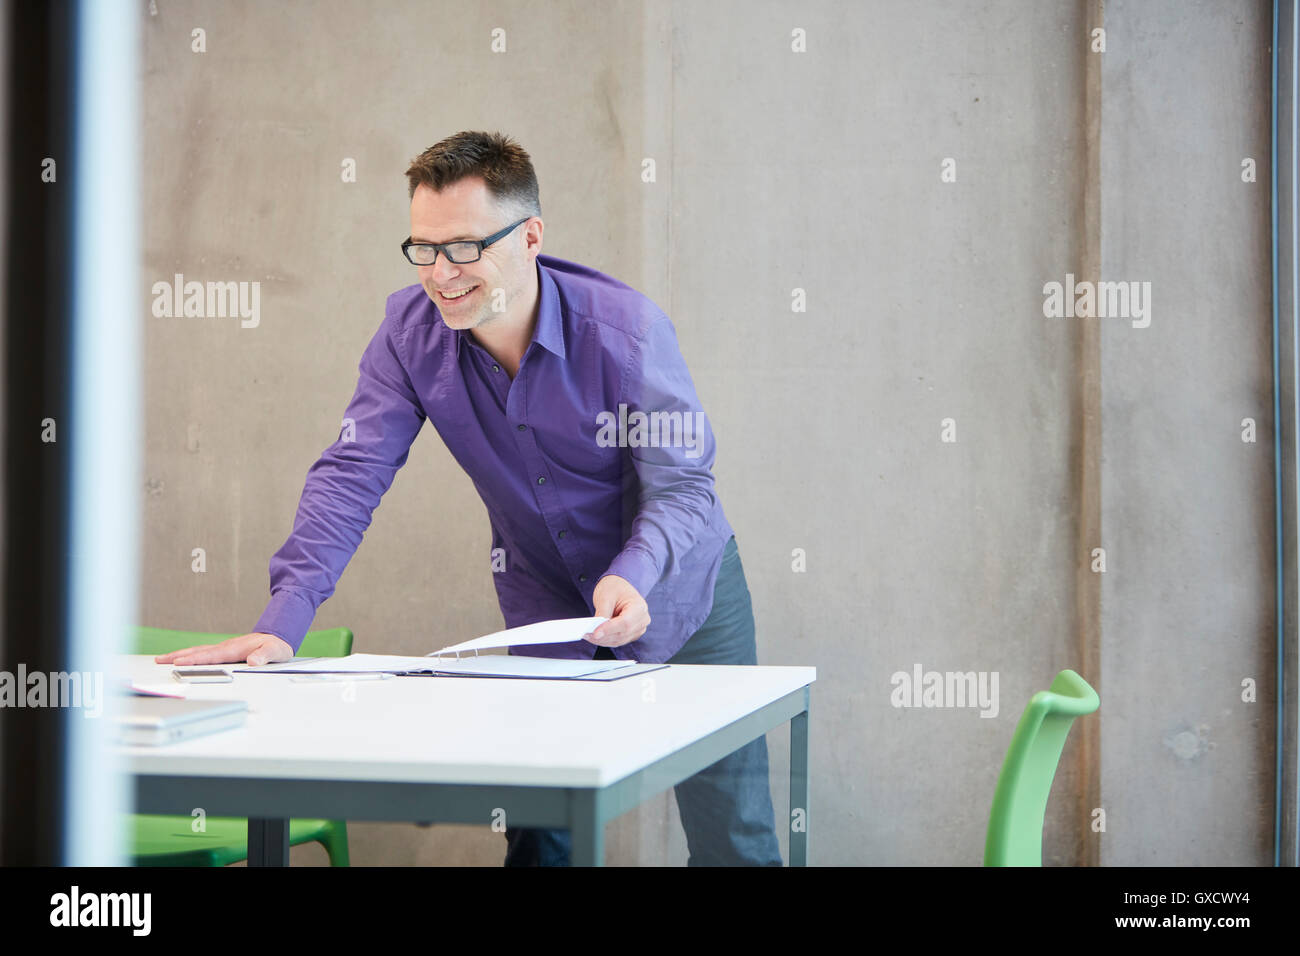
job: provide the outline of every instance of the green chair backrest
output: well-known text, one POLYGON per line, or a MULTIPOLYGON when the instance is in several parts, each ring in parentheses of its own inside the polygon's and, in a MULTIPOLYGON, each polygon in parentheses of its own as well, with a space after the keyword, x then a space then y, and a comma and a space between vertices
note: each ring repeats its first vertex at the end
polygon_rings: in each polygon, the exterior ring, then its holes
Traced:
POLYGON ((1096 711, 1100 703, 1097 692, 1073 670, 1065 669, 1057 675, 1049 690, 1034 694, 1017 725, 997 783, 986 838, 984 866, 1041 866, 1043 824, 1048 797, 1067 736, 1075 718, 1096 711))
MULTIPOLYGON (((197 632, 138 626, 135 630, 133 653, 158 656, 176 650, 196 645, 217 643, 240 634, 197 632)), ((296 656, 307 657, 342 657, 350 654, 354 636, 347 627, 308 632, 296 656)))

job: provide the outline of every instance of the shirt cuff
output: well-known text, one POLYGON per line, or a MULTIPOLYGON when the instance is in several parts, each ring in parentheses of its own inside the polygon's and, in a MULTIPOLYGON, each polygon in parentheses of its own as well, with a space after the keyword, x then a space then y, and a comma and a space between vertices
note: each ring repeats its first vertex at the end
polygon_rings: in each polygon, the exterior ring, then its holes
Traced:
POLYGON ((644 599, 658 582, 660 573, 653 559, 645 551, 629 549, 623 551, 615 557, 605 573, 619 576, 628 581, 644 599))
POLYGON ((296 656, 315 615, 315 609, 308 601, 289 589, 283 588, 273 594, 263 613, 254 627, 253 632, 271 634, 280 638, 290 645, 296 656))

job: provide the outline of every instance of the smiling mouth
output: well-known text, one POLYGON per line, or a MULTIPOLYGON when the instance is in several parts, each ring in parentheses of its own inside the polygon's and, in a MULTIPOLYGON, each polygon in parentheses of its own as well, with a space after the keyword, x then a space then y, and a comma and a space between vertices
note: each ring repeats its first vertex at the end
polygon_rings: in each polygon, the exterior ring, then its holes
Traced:
POLYGON ((471 292, 479 287, 477 285, 457 290, 452 290, 450 293, 439 290, 437 294, 443 301, 453 302, 464 298, 471 292))

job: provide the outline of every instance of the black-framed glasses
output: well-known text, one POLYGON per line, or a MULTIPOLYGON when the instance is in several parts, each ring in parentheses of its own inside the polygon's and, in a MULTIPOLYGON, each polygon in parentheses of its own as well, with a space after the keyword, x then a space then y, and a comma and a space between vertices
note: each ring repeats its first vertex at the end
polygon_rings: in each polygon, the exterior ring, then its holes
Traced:
POLYGON ((429 266, 434 264, 439 252, 445 255, 452 263, 459 264, 471 263, 480 260, 483 249, 499 240, 532 217, 530 216, 517 222, 482 240, 464 240, 440 244, 414 242, 410 237, 400 245, 404 254, 411 263, 418 266, 429 266))

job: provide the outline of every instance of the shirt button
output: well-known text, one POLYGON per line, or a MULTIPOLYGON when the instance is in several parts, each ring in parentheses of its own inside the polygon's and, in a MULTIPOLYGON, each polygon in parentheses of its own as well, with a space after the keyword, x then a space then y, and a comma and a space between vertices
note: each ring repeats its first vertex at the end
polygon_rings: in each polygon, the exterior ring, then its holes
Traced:
POLYGON ((562 530, 558 532, 558 538, 563 539, 566 535, 567 532, 564 530, 562 530))
POLYGON ((494 372, 498 372, 501 370, 500 369, 499 365, 495 364, 492 367, 492 368, 494 372))
POLYGON ((580 582, 584 582, 588 579, 587 578, 585 574, 583 574, 579 576, 579 580, 580 582))
POLYGON ((517 430, 522 431, 526 430, 526 425, 524 424, 518 424, 517 426, 517 430))
POLYGON ((540 485, 544 484, 546 480, 545 477, 538 477, 537 482, 540 485))

